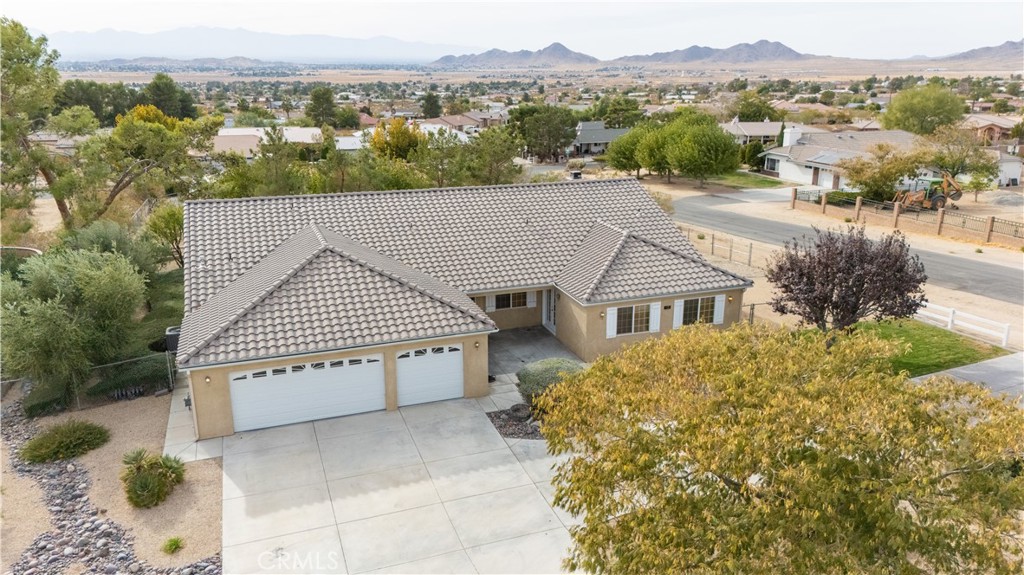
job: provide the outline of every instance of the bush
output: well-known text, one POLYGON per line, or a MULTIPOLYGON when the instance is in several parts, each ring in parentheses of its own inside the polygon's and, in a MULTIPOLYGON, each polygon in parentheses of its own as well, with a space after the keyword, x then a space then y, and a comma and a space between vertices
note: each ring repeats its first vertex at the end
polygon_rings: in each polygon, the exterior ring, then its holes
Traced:
POLYGON ((525 402, 534 408, 536 398, 542 394, 552 385, 561 381, 564 375, 570 375, 583 370, 585 366, 578 361, 564 358, 550 358, 528 364, 516 374, 518 379, 517 387, 525 402))
POLYGON ((45 381, 35 381, 30 392, 23 400, 22 407, 25 416, 31 418, 61 411, 67 407, 67 397, 63 386, 45 381))
POLYGON ((79 456, 103 445, 109 440, 109 431, 104 427, 93 423, 76 420, 71 420, 55 425, 29 441, 21 450, 21 458, 32 463, 39 463, 72 458, 79 456))
POLYGON ((85 391, 87 396, 104 396, 121 389, 140 387, 147 391, 151 391, 167 385, 167 360, 163 354, 155 354, 136 361, 98 369, 97 374, 100 381, 85 391))
POLYGON ((827 204, 832 205, 852 204, 856 202, 856 199, 860 194, 856 192, 850 192, 828 191, 827 194, 827 204))
POLYGON ((174 554, 185 546, 181 537, 172 537, 165 542, 162 547, 163 552, 167 554, 174 554))
POLYGON ((166 499, 176 485, 180 484, 184 479, 184 465, 180 458, 165 455, 159 456, 140 448, 126 454, 122 460, 126 468, 122 471, 121 478, 129 503, 135 507, 142 508, 154 507, 166 499))
POLYGON ((170 259, 170 251, 145 236, 134 235, 129 228, 108 220, 97 220, 89 225, 66 236, 63 242, 69 249, 117 253, 127 257, 138 270, 148 277, 155 273, 161 263, 170 259))

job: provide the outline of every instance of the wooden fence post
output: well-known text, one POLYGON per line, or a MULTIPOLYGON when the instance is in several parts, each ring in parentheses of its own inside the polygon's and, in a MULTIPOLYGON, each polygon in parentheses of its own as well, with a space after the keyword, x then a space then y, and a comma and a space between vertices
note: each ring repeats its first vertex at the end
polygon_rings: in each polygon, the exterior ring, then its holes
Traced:
POLYGON ((855 203, 855 214, 854 221, 859 223, 860 219, 862 206, 862 197, 857 195, 855 203))
POLYGON ((944 221, 945 212, 945 208, 940 208, 937 213, 936 235, 942 236, 942 229, 944 221))
POLYGON ((991 242, 994 226, 994 216, 989 216, 987 220, 986 231, 986 243, 991 242))
POLYGON ((893 207, 893 219, 892 224, 893 228, 898 229, 898 222, 900 213, 900 209, 901 205, 899 202, 894 202, 893 207))
POLYGON ((791 188, 791 196, 790 209, 795 209, 797 198, 797 194, 798 192, 796 187, 792 187, 794 188, 791 188))
POLYGON ((827 197, 828 195, 827 191, 826 193, 822 193, 820 197, 821 213, 826 213, 827 197))

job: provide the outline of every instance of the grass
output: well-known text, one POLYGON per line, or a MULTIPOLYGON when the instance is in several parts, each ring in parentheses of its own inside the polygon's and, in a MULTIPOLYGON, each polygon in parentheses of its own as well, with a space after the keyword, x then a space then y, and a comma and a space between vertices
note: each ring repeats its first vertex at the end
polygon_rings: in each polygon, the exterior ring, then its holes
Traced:
POLYGON ((738 189, 759 188, 779 188, 788 186, 779 180, 744 171, 737 171, 709 178, 708 182, 714 184, 738 189))
POLYGON ((908 354, 891 358, 891 365, 895 371, 907 371, 913 377, 924 375, 989 359, 1007 354, 1006 350, 993 345, 984 344, 947 330, 915 320, 879 322, 862 322, 857 329, 873 333, 882 340, 901 341, 911 344, 908 354))
POLYGON ((182 537, 171 537, 163 544, 162 549, 164 553, 169 554, 174 554, 185 546, 182 537))
POLYGON ((93 423, 75 420, 70 420, 51 427, 26 443, 20 452, 22 459, 32 463, 39 463, 74 458, 99 447, 106 443, 109 439, 109 431, 104 427, 93 423))

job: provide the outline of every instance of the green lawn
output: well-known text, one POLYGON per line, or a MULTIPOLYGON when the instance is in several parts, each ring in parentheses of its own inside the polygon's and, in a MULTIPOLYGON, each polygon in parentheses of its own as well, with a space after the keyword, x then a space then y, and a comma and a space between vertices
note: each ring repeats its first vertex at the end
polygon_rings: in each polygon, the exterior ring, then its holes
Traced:
POLYGON ((738 189, 759 188, 778 188, 785 187, 788 185, 775 179, 744 171, 737 171, 726 174, 709 178, 708 182, 719 185, 738 189))
POLYGON ((993 345, 988 345, 932 325, 915 320, 901 320, 903 321, 867 322, 860 323, 857 329, 874 333, 881 339, 903 341, 911 344, 911 349, 907 354, 891 358, 891 364, 895 371, 907 371, 913 377, 932 373, 977 362, 1007 354, 1006 350, 993 345))

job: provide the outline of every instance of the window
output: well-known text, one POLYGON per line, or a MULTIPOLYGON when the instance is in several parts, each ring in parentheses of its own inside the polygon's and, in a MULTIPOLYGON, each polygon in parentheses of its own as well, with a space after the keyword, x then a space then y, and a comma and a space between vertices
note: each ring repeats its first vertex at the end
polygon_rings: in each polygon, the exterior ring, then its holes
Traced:
POLYGON ((291 368, 291 372, 294 373, 300 373, 304 370, 306 366, 304 365, 293 365, 291 368))
POLYGON ((636 333, 641 333, 650 331, 650 305, 641 305, 617 308, 616 325, 616 335, 636 333))
POLYGON ((259 371, 251 374, 252 378, 260 378, 268 376, 266 371, 259 371))
POLYGON ((335 361, 330 361, 329 364, 330 368, 338 368, 343 367, 345 363, 344 360, 333 360, 335 361))
POLYGON ((320 370, 325 369, 325 363, 323 362, 315 362, 309 365, 312 367, 310 368, 316 370, 320 370))
POLYGON ((679 327, 683 325, 691 325, 699 322, 710 324, 720 323, 716 314, 718 305, 716 296, 712 296, 683 300, 677 300, 674 322, 674 327, 679 327))
POLYGON ((281 367, 283 368, 273 368, 271 372, 273 376, 285 375, 287 372, 287 368, 281 367))
POLYGON ((363 361, 362 359, 353 359, 348 361, 348 365, 350 366, 355 365, 360 365, 364 362, 363 361))
POLYGON ((766 158, 765 163, 765 170, 773 172, 778 172, 779 164, 779 160, 776 158, 766 158))
POLYGON ((495 296, 495 309, 507 309, 527 307, 527 296, 526 292, 513 292, 515 293, 499 294, 495 296))

